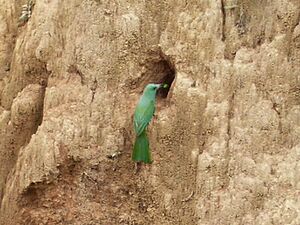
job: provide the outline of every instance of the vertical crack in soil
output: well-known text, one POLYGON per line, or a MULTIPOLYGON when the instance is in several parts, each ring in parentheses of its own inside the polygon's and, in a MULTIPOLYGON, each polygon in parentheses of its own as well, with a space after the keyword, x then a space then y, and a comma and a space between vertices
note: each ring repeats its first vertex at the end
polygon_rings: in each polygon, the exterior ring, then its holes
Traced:
POLYGON ((226 38, 225 33, 226 17, 225 5, 224 0, 221 0, 221 4, 222 20, 222 36, 221 40, 224 41, 225 41, 226 38))

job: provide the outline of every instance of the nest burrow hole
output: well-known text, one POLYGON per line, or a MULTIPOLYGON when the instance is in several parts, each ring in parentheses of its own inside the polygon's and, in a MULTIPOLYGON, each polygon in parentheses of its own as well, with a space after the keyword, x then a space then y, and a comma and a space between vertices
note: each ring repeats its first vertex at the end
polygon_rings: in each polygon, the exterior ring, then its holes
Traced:
POLYGON ((162 57, 159 61, 152 64, 151 75, 151 82, 155 83, 166 84, 167 84, 167 87, 165 88, 161 88, 158 90, 157 97, 158 99, 162 99, 167 98, 169 92, 173 82, 175 78, 175 71, 174 67, 169 60, 162 57))

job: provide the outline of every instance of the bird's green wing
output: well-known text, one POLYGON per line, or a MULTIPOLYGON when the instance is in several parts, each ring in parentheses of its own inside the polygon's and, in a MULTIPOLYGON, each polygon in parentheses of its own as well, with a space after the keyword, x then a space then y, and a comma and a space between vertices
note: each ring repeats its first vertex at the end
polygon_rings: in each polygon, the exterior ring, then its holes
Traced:
POLYGON ((153 100, 151 101, 150 101, 146 104, 139 104, 136 109, 135 111, 134 118, 134 126, 137 137, 138 136, 142 133, 151 120, 153 116, 155 109, 155 104, 153 100))

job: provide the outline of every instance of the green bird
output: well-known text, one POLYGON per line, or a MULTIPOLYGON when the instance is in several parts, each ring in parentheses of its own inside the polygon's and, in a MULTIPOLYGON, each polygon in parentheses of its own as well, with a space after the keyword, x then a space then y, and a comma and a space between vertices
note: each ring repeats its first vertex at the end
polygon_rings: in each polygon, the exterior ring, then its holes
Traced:
POLYGON ((151 156, 149 146, 149 141, 146 133, 146 129, 154 114, 155 110, 156 94, 158 89, 166 86, 161 84, 148 84, 145 88, 141 97, 135 110, 134 117, 134 129, 136 134, 136 138, 133 150, 132 157, 133 161, 137 162, 152 163, 151 156))

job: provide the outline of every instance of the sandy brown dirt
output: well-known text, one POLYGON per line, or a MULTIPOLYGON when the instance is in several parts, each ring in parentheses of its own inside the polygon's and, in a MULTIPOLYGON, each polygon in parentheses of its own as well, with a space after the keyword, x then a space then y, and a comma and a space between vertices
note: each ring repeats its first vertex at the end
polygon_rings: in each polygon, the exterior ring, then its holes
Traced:
POLYGON ((119 224, 142 225, 213 225, 262 224, 267 225, 300 224, 300 15, 300 2, 296 0, 235 0, 201 1, 163 0, 143 1, 115 0, 54 0, 36 1, 28 22, 18 26, 18 18, 21 14, 21 7, 26 1, 0 0, 0 225, 67 225, 114 225, 119 224), (150 165, 143 165, 139 173, 134 174, 134 165, 130 157, 134 138, 132 118, 135 105, 145 85, 150 82, 167 82, 172 84, 168 92, 159 93, 157 99, 157 110, 148 130, 154 162, 150 165))

